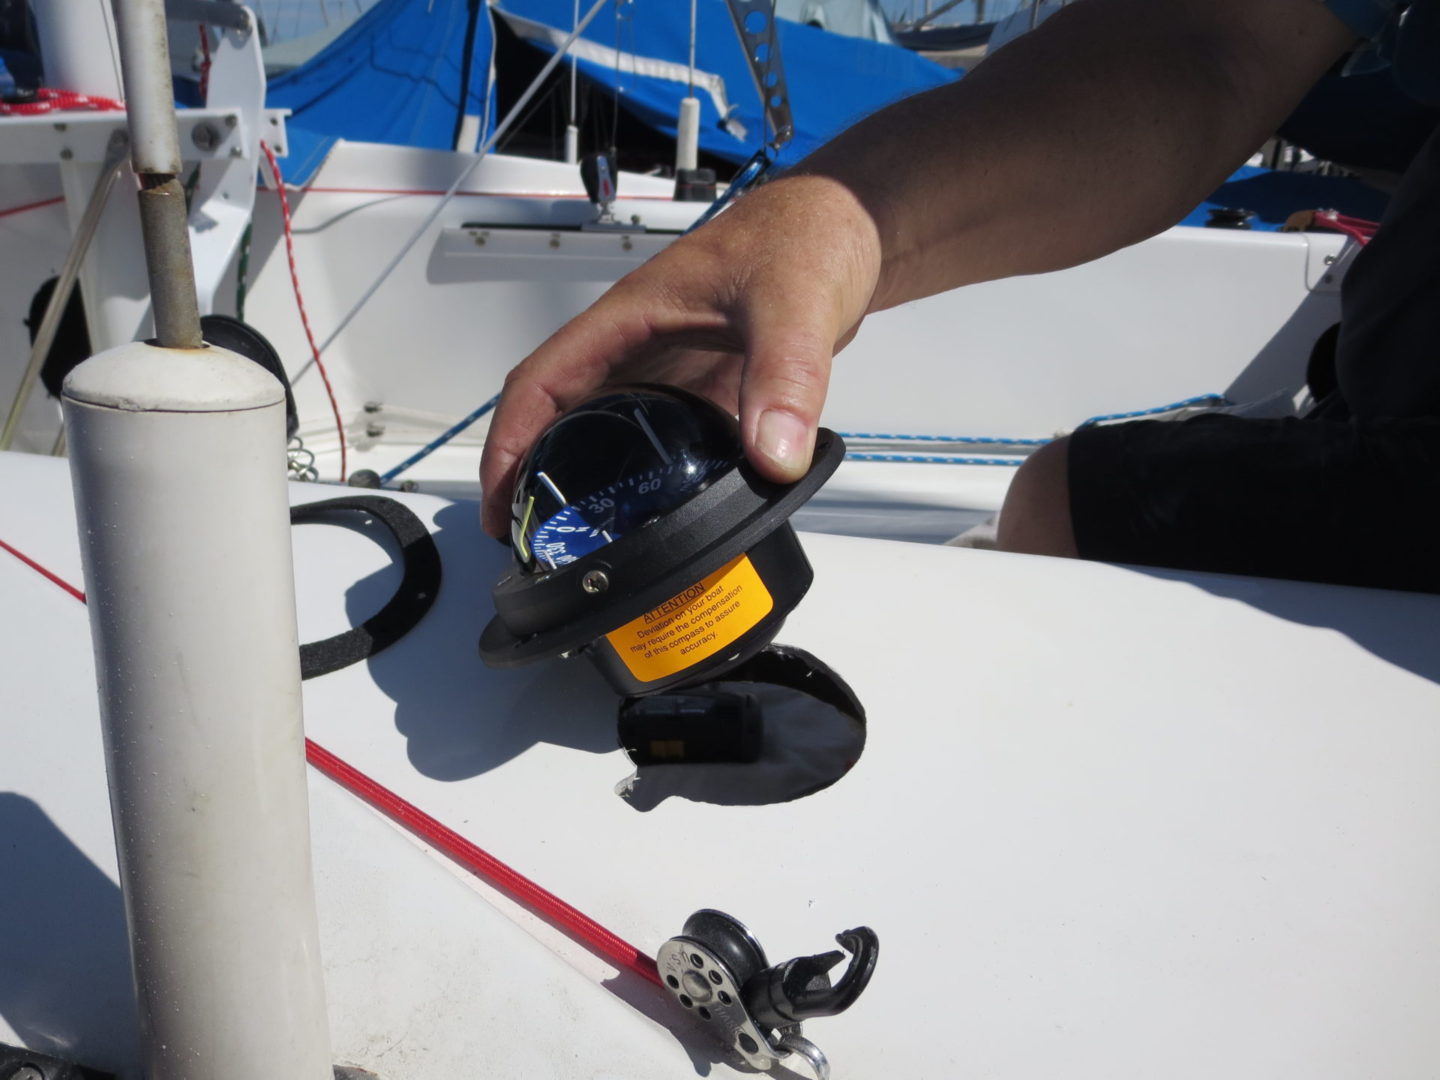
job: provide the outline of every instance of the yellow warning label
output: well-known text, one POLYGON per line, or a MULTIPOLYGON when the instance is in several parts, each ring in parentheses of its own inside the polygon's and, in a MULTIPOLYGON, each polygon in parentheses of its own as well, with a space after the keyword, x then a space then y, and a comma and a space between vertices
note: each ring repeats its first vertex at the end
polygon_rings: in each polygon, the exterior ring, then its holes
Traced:
POLYGON ((640 617, 609 633, 606 637, 634 677, 643 682, 657 681, 690 667, 733 643, 772 611, 773 600, 747 555, 741 555, 720 569, 640 617))

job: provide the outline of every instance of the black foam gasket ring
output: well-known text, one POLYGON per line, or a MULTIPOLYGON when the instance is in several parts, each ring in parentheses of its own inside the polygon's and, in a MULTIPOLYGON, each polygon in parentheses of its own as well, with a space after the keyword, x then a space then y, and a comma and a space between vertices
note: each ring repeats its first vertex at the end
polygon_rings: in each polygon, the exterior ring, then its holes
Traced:
POLYGON ((407 635, 432 607, 442 581, 442 566, 437 546, 425 525, 410 509, 392 498, 369 495, 353 495, 291 507, 292 525, 323 523, 326 517, 337 512, 353 512, 367 514, 387 529, 400 548, 403 578, 393 597, 374 615, 356 627, 324 640, 300 645, 302 680, 334 672, 377 654, 407 635))

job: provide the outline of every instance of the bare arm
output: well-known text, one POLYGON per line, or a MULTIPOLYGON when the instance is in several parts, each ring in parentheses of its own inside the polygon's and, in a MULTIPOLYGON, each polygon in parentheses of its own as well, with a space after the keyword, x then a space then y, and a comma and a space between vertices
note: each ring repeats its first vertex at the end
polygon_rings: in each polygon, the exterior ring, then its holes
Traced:
POLYGON ((883 269, 872 310, 976 281, 1061 268, 1093 259, 1172 226, 1272 134, 1305 92, 1352 40, 1349 31, 1316 0, 1081 0, 997 52, 963 80, 906 100, 858 124, 804 162, 805 171, 834 178, 852 191, 877 224, 883 269))
POLYGON ((988 59, 965 79, 900 102, 841 134, 782 179, 767 185, 634 271, 511 372, 489 434, 481 472, 486 530, 503 533, 515 466, 534 438, 557 414, 608 381, 641 378, 687 385, 738 411, 747 454, 761 472, 777 480, 791 480, 807 469, 834 353, 850 339, 865 314, 960 285, 1075 265, 1144 238, 1175 222, 1262 142, 1352 38, 1318 0, 1081 0, 988 59))

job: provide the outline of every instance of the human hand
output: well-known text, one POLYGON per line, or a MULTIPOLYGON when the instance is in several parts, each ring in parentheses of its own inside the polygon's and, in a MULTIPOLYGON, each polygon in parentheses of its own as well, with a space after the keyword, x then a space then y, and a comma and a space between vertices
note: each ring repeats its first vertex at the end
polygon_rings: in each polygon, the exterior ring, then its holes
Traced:
POLYGON ((850 340, 873 299, 880 270, 879 233, 869 213, 850 191, 833 179, 805 175, 779 179, 748 194, 700 230, 682 238, 617 283, 600 300, 561 329, 510 372, 488 433, 481 466, 483 528, 497 538, 508 533, 511 494, 518 464, 541 431, 566 410, 606 384, 644 381, 678 386, 704 395, 738 417, 745 455, 761 474, 780 483, 798 479, 809 467, 834 353, 850 340))

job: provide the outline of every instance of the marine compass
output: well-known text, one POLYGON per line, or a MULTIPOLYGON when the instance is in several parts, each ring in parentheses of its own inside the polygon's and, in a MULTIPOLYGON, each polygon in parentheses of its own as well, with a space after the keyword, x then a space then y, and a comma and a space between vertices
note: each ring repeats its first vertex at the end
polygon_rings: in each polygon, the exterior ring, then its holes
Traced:
POLYGON ((517 564, 493 589, 496 616, 484 630, 479 648, 487 665, 506 667, 579 651, 590 657, 619 694, 636 695, 713 680, 753 656, 769 643, 812 582, 812 571, 788 519, 833 472, 845 454, 841 438, 821 428, 810 471, 791 485, 766 481, 745 462, 735 419, 704 398, 674 388, 639 385, 608 390, 564 414, 541 435, 520 468, 512 502, 511 544, 517 564))

